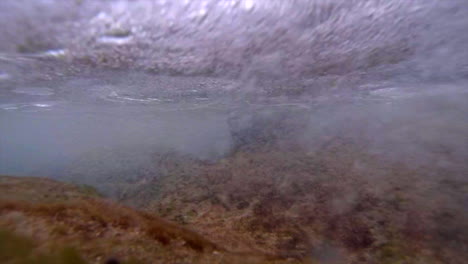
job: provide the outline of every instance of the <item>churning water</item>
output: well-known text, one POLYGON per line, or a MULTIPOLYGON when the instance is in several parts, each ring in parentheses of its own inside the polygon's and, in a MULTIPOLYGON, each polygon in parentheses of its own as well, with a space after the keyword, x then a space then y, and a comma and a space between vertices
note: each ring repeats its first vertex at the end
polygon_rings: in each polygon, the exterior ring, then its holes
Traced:
POLYGON ((81 0, 2 0, 0 7, 0 174, 61 176, 73 164, 91 156, 107 170, 115 164, 127 162, 132 169, 150 166, 149 153, 156 150, 174 151, 204 159, 216 159, 228 154, 239 144, 238 132, 252 130, 255 134, 258 119, 275 122, 275 113, 301 111, 301 121, 306 127, 296 128, 304 146, 313 146, 322 134, 344 133, 352 137, 363 137, 373 142, 377 151, 400 155, 415 153, 425 162, 436 160, 438 165, 457 164, 467 158, 468 132, 468 2, 463 0, 440 1, 434 0, 195 0, 165 1, 81 0), (451 159, 435 157, 439 147, 451 153, 451 159))

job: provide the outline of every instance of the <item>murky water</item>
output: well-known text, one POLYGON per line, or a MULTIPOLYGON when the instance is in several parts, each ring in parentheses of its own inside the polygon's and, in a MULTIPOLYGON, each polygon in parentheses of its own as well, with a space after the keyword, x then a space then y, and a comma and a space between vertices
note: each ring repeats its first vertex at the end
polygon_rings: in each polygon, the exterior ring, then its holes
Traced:
POLYGON ((396 154, 406 153, 431 154, 435 145, 454 154, 451 161, 438 160, 443 164, 456 163, 466 157, 468 124, 468 83, 468 37, 466 33, 468 5, 467 1, 341 0, 292 1, 235 0, 209 1, 102 1, 13 0, 0 2, 0 171, 5 174, 59 176, 72 164, 90 155, 103 164, 110 159, 114 165, 122 161, 100 153, 125 153, 123 159, 137 167, 151 166, 148 157, 153 150, 174 151, 204 159, 217 159, 229 153, 236 144, 236 132, 256 128, 257 116, 270 122, 276 122, 275 113, 300 111, 302 119, 296 122, 307 124, 294 134, 313 148, 319 136, 328 133, 358 135, 374 142, 377 150, 396 154))

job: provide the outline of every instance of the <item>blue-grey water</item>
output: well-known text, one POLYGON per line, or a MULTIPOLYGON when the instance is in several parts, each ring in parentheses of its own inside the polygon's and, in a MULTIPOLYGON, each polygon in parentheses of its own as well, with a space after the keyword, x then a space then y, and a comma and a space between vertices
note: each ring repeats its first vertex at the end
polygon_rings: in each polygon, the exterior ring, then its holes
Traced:
POLYGON ((444 1, 428 0, 326 0, 302 1, 232 0, 207 1, 41 0, 3 0, 0 4, 0 174, 60 176, 76 165, 95 168, 83 173, 82 177, 91 177, 103 171, 121 171, 122 167, 134 169, 151 168, 151 153, 158 151, 173 151, 205 160, 220 159, 236 147, 235 131, 244 131, 256 126, 256 116, 274 123, 276 113, 300 113, 302 126, 293 137, 312 150, 326 134, 343 134, 371 142, 372 151, 417 164, 463 167, 468 157, 468 34, 468 2, 461 0, 444 1))

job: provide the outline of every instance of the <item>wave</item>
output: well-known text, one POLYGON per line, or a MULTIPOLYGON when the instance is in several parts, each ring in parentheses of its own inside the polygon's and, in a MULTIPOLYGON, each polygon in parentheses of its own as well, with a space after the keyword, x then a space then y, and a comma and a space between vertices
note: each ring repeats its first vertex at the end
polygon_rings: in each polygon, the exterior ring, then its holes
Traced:
POLYGON ((468 25, 468 5, 467 1, 405 0, 296 0, 292 1, 266 0, 152 1, 148 0, 132 1, 115 0, 111 1, 60 1, 56 0, 42 1, 27 0, 21 1, 5 0, 0 5, 2 24, 7 25, 0 29, 0 50, 7 53, 40 53, 49 50, 66 50, 65 59, 72 63, 124 69, 143 69, 158 73, 215 75, 248 78, 287 79, 365 73, 378 77, 411 75, 424 78, 451 78, 468 76, 468 36, 464 33, 468 25))

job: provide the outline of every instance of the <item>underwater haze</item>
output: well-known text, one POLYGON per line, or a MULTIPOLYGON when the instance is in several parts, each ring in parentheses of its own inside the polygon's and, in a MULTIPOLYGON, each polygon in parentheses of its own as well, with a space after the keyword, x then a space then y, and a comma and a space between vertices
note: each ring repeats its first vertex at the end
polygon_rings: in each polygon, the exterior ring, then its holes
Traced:
MULTIPOLYGON (((36 188, 33 180, 22 176, 39 176, 72 183, 91 185, 107 197, 191 228, 227 252, 248 252, 299 263, 466 263, 468 249, 468 0, 0 0, 0 175, 18 176, 25 181, 21 188, 36 188)), ((114 224, 98 223, 99 229, 80 224, 79 214, 75 222, 82 230, 113 236, 114 224)), ((131 240, 140 233, 128 228, 133 222, 122 216, 118 221, 126 238, 131 240)), ((48 202, 50 190, 57 191, 56 200, 68 189, 44 181, 42 190, 48 202)), ((162 225, 150 235, 159 234, 162 244, 170 243, 162 225)), ((130 250, 117 250, 124 258, 133 257, 133 246, 124 245, 130 250)), ((6 223, 28 223, 5 213, 6 223)), ((5 177, 2 181, 8 190, 18 181, 5 177)), ((147 263, 152 263, 153 244, 148 243, 147 263)), ((70 240, 76 232, 57 232, 70 240)), ((154 220, 138 213, 138 219, 154 220)), ((57 214, 51 214, 56 225, 57 214)))
MULTIPOLYGON (((460 0, 445 1, 427 0, 404 1, 356 0, 272 1, 250 0, 189 1, 57 0, 27 1, 5 0, 0 5, 0 174, 61 176, 75 162, 94 152, 115 153, 137 167, 151 166, 146 155, 155 150, 174 151, 204 159, 219 159, 235 150, 239 144, 255 143, 257 139, 249 134, 278 121, 277 113, 293 113, 293 122, 280 124, 273 127, 292 126, 274 133, 295 130, 289 137, 298 138, 305 147, 321 144, 321 135, 335 133, 365 138, 379 151, 401 158, 410 153, 417 161, 435 163, 457 165, 467 159, 468 135, 468 65, 467 2, 460 0), (447 161, 433 153, 438 147, 451 154, 453 161, 447 161)), ((111 159, 120 160, 110 154, 101 156, 103 170, 113 170, 111 159)))

